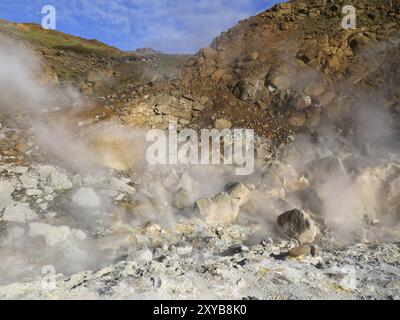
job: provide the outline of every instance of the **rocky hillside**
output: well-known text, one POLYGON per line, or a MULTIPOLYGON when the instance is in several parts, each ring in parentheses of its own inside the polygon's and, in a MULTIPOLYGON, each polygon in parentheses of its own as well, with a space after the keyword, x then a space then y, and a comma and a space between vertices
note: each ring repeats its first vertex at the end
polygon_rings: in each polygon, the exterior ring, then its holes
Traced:
POLYGON ((213 107, 200 116, 202 123, 210 123, 212 116, 228 118, 235 126, 250 125, 266 135, 285 134, 289 128, 314 130, 323 121, 331 121, 343 127, 344 121, 351 116, 352 108, 361 97, 380 97, 375 103, 394 112, 399 110, 400 98, 397 84, 399 79, 400 5, 398 1, 353 1, 357 14, 357 28, 353 30, 344 30, 341 26, 342 16, 341 11, 346 1, 316 1, 291 1, 277 6, 256 16, 243 21, 214 40, 211 46, 200 51, 187 65, 183 82, 189 90, 195 94, 205 95, 211 98, 213 107))

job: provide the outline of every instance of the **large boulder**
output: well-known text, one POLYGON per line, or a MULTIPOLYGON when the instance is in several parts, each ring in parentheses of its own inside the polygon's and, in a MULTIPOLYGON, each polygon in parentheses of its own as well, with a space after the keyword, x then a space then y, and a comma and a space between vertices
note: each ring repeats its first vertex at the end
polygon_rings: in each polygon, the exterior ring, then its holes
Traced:
POLYGON ((195 205, 200 214, 207 223, 211 223, 222 224, 226 225, 234 222, 237 217, 240 208, 237 199, 232 199, 230 195, 224 192, 223 192, 210 199, 211 198, 202 199, 198 200, 195 205))
POLYGON ((101 203, 101 199, 97 194, 92 188, 84 187, 79 189, 77 193, 73 196, 72 201, 77 205, 83 207, 92 207, 90 208, 98 207, 101 203))
POLYGON ((343 176, 343 177, 347 175, 347 171, 343 163, 342 159, 337 156, 330 156, 315 160, 314 160, 306 164, 306 168, 305 172, 308 179, 314 182, 323 182, 327 176, 343 176))
POLYGON ((201 56, 206 60, 216 60, 218 57, 218 52, 214 49, 210 47, 204 47, 206 48, 202 48, 200 51, 201 56))
POLYGON ((225 187, 226 191, 218 194, 212 198, 207 198, 196 201, 195 205, 200 215, 207 223, 228 224, 233 223, 236 219, 240 209, 240 206, 246 203, 250 194, 250 190, 245 185, 238 183, 225 187))
POLYGON ((279 226, 281 227, 284 233, 287 237, 296 239, 302 244, 311 243, 313 242, 318 232, 318 229, 314 222, 309 214, 301 210, 297 209, 293 209, 284 213, 279 216, 277 221, 279 226))

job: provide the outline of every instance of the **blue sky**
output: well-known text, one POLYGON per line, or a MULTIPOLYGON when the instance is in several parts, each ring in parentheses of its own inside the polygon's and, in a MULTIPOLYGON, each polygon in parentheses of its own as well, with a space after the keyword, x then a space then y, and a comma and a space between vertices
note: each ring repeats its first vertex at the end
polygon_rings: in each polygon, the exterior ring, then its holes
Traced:
POLYGON ((210 44, 213 38, 239 21, 264 10, 281 1, 275 0, 53 0, 0 0, 0 18, 18 22, 31 22, 40 23, 43 17, 41 10, 44 5, 53 5, 57 12, 57 30, 91 39, 97 39, 125 50, 131 50, 144 47, 150 47, 164 52, 191 53, 210 44))

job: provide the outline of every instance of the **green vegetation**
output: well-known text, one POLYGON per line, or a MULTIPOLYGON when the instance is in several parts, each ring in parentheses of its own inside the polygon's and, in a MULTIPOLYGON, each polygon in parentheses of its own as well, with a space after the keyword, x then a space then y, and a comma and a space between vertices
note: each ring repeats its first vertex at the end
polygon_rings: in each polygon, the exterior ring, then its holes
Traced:
POLYGON ((31 24, 20 24, 10 23, 0 20, 0 31, 3 30, 29 42, 33 42, 46 47, 61 50, 67 50, 82 54, 94 54, 100 56, 121 56, 124 54, 119 49, 109 46, 96 40, 89 40, 74 36, 68 35, 58 31, 52 30, 44 30, 39 25, 31 24))

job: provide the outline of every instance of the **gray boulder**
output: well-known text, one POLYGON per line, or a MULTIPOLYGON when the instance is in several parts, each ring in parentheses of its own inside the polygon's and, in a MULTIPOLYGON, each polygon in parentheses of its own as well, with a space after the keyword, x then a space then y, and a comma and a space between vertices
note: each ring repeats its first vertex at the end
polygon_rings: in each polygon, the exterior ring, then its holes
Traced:
POLYGON ((210 198, 201 199, 197 201, 195 205, 201 216, 207 223, 211 223, 222 224, 226 225, 234 222, 239 212, 239 203, 236 199, 232 199, 230 195, 224 192, 223 192, 210 199, 210 198))

